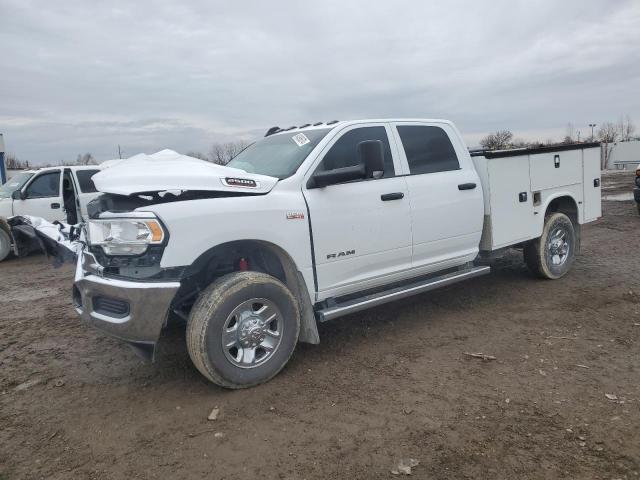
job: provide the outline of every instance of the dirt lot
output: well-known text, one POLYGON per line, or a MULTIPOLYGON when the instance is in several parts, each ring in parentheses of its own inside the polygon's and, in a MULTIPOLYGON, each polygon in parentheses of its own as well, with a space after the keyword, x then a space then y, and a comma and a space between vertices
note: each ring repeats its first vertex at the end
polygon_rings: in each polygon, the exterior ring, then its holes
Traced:
MULTIPOLYGON (((225 391, 207 383, 191 365, 180 330, 168 332, 155 364, 144 364, 124 345, 80 323, 70 305, 71 266, 54 271, 42 255, 0 263, 0 479, 37 478, 57 479, 158 478, 391 478, 390 468, 401 458, 415 458, 421 463, 412 471, 415 478, 442 479, 465 478, 640 478, 640 218, 632 201, 604 201, 604 219, 585 228, 582 253, 569 276, 556 282, 536 280, 528 274, 517 251, 494 264, 494 274, 322 325, 320 346, 300 345, 288 367, 271 383, 246 391, 225 391), (494 362, 466 357, 463 352, 483 352, 498 357, 494 362), (206 421, 212 407, 221 408, 217 421, 206 421)), ((604 181, 607 195, 631 190, 631 174, 611 174, 604 181)))

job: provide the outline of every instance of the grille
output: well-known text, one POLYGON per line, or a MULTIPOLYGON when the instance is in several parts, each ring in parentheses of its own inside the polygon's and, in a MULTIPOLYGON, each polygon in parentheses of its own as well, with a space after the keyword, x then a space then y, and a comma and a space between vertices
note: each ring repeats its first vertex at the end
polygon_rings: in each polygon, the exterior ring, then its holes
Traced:
POLYGON ((129 303, 121 300, 102 296, 97 296, 93 298, 93 307, 95 312, 115 318, 123 318, 129 315, 130 311, 129 303))

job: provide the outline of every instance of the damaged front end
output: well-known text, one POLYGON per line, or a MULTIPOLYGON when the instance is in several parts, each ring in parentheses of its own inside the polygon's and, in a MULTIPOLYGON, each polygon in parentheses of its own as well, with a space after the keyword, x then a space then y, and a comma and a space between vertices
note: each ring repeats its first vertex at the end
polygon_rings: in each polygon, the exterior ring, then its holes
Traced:
MULTIPOLYGON (((179 272, 166 275, 174 281, 169 281, 158 273, 163 245, 158 245, 141 255, 133 256, 105 256, 102 248, 90 245, 87 238, 86 225, 74 226, 50 223, 35 217, 13 217, 7 220, 13 240, 15 253, 21 257, 33 251, 41 251, 54 260, 54 267, 64 263, 77 262, 73 288, 73 304, 77 312, 86 323, 108 334, 126 342, 145 359, 153 360, 156 346, 171 309, 171 303, 180 287, 179 272), (92 251, 102 252, 104 257, 100 258, 92 251), (126 277, 131 274, 138 275, 138 279, 126 277), (148 264, 147 270, 140 265, 148 264)), ((129 217, 136 212, 128 212, 129 217)))
POLYGON ((90 251, 85 250, 80 253, 77 265, 73 293, 73 300, 76 311, 85 322, 110 335, 129 343, 135 351, 147 359, 153 360, 156 346, 167 320, 173 298, 180 287, 180 282, 144 281, 134 281, 109 278, 104 275, 104 268, 90 251))

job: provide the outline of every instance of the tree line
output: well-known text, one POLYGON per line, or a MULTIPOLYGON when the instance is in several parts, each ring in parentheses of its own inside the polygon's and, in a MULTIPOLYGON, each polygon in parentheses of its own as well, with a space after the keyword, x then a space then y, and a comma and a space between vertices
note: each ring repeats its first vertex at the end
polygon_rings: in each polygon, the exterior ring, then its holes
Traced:
POLYGON ((480 144, 484 150, 497 150, 558 145, 580 143, 586 141, 598 141, 602 143, 602 164, 603 168, 609 163, 609 159, 615 143, 636 140, 640 140, 640 136, 636 136, 636 127, 630 116, 626 115, 616 122, 606 121, 599 125, 594 125, 591 136, 582 137, 581 132, 576 129, 572 123, 567 124, 565 136, 562 141, 556 141, 549 139, 543 142, 538 140, 528 141, 516 139, 510 130, 505 129, 490 133, 480 140, 480 144), (599 126, 596 131, 595 126, 599 126))
MULTIPOLYGON (((221 142, 214 142, 209 150, 208 154, 203 154, 196 151, 187 152, 186 155, 221 165, 225 165, 239 153, 252 143, 242 140, 237 141, 221 142)), ((58 163, 58 165, 67 166, 75 166, 96 165, 99 163, 91 153, 88 152, 83 154, 78 154, 75 160, 64 160, 58 163)), ((14 170, 22 170, 34 167, 28 160, 24 160, 18 159, 14 153, 9 152, 5 154, 5 165, 7 169, 14 170)), ((39 168, 47 166, 54 166, 51 164, 39 165, 34 168, 39 168)))

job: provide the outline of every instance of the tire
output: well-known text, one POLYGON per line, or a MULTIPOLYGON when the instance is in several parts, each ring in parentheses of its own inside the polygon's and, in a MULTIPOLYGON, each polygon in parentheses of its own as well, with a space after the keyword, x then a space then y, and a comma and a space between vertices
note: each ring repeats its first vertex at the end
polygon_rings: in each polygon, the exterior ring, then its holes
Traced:
POLYGON ((297 301, 285 285, 274 277, 263 273, 245 271, 232 273, 218 279, 202 292, 192 309, 187 324, 186 337, 188 352, 196 368, 210 381, 222 387, 233 389, 248 388, 267 381, 277 375, 289 360, 297 344, 300 328, 300 315, 297 301))
POLYGON ((0 262, 6 259, 11 252, 11 240, 9 235, 2 229, 0 229, 0 262))
POLYGON ((541 237, 526 244, 524 251, 524 259, 527 266, 536 276, 547 279, 558 279, 564 276, 570 269, 574 261, 578 245, 575 228, 569 217, 562 213, 552 213, 545 218, 545 223, 541 237))

